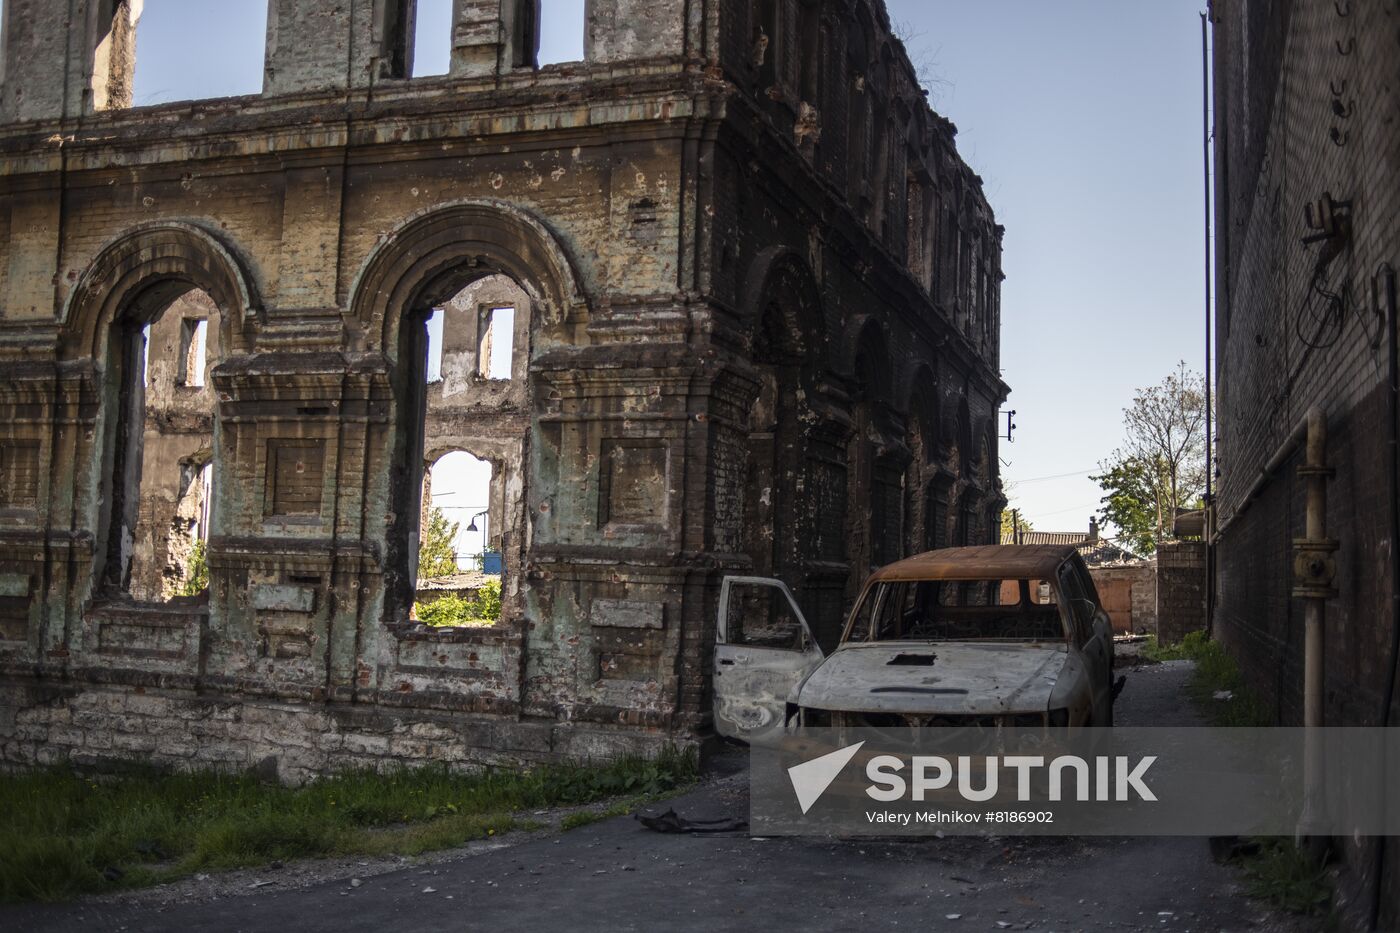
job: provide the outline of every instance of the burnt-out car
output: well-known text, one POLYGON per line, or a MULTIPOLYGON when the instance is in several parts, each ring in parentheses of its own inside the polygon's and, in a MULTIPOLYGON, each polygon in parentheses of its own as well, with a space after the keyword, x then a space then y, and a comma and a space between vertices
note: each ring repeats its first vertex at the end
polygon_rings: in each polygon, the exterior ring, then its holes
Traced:
POLYGON ((985 546, 940 549, 887 565, 871 575, 855 603, 834 651, 824 656, 788 588, 777 579, 729 576, 722 584, 714 665, 714 718, 718 733, 751 742, 763 742, 799 725, 957 727, 971 725, 1060 726, 1112 726, 1113 717, 1113 644, 1110 625, 1081 556, 1069 546, 985 546))

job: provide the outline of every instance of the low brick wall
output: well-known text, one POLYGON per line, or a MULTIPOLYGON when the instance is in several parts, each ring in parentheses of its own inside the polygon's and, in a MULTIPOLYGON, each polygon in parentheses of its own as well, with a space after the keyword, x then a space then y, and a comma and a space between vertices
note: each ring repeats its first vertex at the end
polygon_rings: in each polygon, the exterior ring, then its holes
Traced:
POLYGON ((174 770, 259 770, 289 784, 300 784, 316 776, 350 768, 412 766, 435 763, 462 770, 560 760, 605 761, 628 753, 653 754, 677 737, 655 730, 503 717, 464 716, 445 711, 395 710, 348 704, 308 704, 251 698, 208 697, 182 690, 97 686, 70 689, 15 684, 0 686, 0 743, 6 763, 47 765, 64 762, 95 769, 127 767, 135 760, 174 770))
POLYGON ((1165 645, 1176 644, 1190 632, 1204 630, 1207 624, 1207 551, 1205 542, 1182 541, 1165 543, 1159 546, 1157 553, 1157 633, 1159 642, 1165 645))
POLYGON ((1115 634, 1155 633, 1157 628, 1157 592, 1156 569, 1152 563, 1144 561, 1125 565, 1090 567, 1090 574, 1110 615, 1115 634), (1127 602, 1121 603, 1122 590, 1127 590, 1127 602))

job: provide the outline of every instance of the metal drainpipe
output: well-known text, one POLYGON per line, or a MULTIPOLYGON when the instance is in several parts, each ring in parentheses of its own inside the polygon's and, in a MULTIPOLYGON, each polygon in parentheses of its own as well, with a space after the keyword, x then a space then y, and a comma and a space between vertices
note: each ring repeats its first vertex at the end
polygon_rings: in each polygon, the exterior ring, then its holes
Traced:
POLYGON ((1337 541, 1325 537, 1326 483, 1336 472, 1326 466, 1326 419, 1320 408, 1314 407, 1307 412, 1306 458, 1297 474, 1307 483, 1305 537, 1294 541, 1294 596, 1305 600, 1304 707, 1305 744, 1304 755, 1304 806, 1297 833, 1300 840, 1305 839, 1308 851, 1319 858, 1325 851, 1328 841, 1319 831, 1323 818, 1324 747, 1321 732, 1324 716, 1324 647, 1325 601, 1337 594, 1332 585, 1335 569, 1333 553, 1337 548, 1337 541))

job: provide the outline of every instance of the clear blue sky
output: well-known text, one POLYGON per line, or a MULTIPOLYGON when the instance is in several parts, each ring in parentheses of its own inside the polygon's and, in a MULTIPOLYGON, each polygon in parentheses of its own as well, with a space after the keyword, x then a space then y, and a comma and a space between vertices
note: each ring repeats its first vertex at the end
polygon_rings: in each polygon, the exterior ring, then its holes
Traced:
MULTIPOLYGON (((1083 529, 1102 494, 1086 477, 1119 442, 1122 410, 1137 387, 1160 381, 1180 358, 1203 369, 1199 3, 1195 0, 887 0, 891 15, 909 38, 910 55, 933 79, 933 106, 956 123, 962 156, 983 176, 990 201, 1005 228, 1002 362, 1018 424, 1015 443, 1001 445, 1013 501, 1040 530, 1083 529)), ((147 0, 138 35, 137 104, 260 90, 267 0, 147 0)), ((554 62, 581 56, 582 0, 546 0, 541 59, 554 62)), ((420 0, 417 74, 446 71, 449 0, 420 0)))
POLYGON ((930 88, 933 107, 957 125, 959 151, 981 177, 1000 224, 1004 224, 1002 374, 1013 390, 1007 407, 1017 409, 1015 443, 1000 445, 1011 497, 1040 531, 1084 529, 1102 494, 1086 475, 1118 445, 1123 410, 1135 388, 1159 382, 1183 358, 1197 371, 1204 368, 1200 41, 1200 3, 1185 0, 980 0, 887 0, 892 20, 904 24, 911 58, 940 81, 930 88))

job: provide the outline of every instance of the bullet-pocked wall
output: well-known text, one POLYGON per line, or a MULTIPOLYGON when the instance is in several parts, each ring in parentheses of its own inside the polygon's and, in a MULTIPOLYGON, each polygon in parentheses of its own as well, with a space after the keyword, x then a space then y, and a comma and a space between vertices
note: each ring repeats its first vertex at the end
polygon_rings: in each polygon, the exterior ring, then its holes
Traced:
POLYGON ((932 546, 994 541, 1000 504, 994 414, 1008 391, 998 373, 1000 236, 976 175, 956 156, 953 126, 930 111, 879 3, 591 0, 580 61, 539 65, 539 2, 455 0, 447 74, 413 78, 414 3, 275 0, 269 8, 263 94, 132 109, 128 90, 142 5, 128 0, 6 1, 0 139, 0 743, 7 762, 141 758, 172 766, 276 764, 287 781, 371 761, 479 763, 613 755, 706 734, 716 595, 724 573, 765 573, 788 579, 827 642, 871 567, 932 546), (434 630, 413 619, 416 559, 430 465, 458 450, 491 463, 491 537, 506 565, 502 620, 491 627, 434 630), (442 314, 441 361, 428 377, 428 321, 442 314), (509 360, 483 367, 505 336, 509 307, 509 360))

